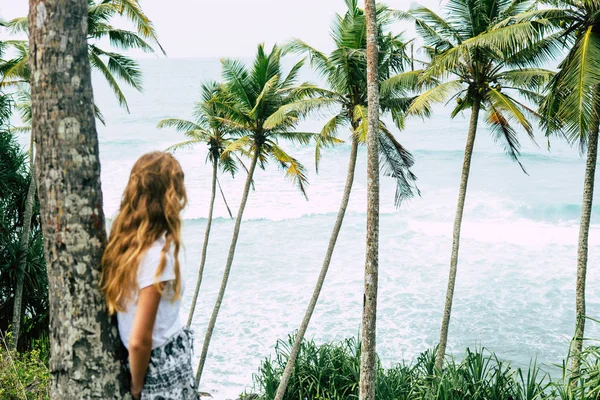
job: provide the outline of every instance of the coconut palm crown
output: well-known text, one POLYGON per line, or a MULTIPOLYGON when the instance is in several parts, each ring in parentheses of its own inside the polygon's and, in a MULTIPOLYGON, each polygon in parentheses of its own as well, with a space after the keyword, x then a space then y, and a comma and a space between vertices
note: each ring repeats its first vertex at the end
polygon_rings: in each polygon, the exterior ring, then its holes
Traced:
MULTIPOLYGON (((317 140, 315 160, 318 169, 322 146, 339 143, 336 137, 342 127, 350 127, 352 138, 363 144, 366 142, 368 121, 367 116, 367 70, 366 47, 367 36, 365 13, 358 6, 358 0, 345 0, 348 10, 343 16, 337 15, 331 30, 331 36, 335 45, 334 50, 328 55, 299 40, 294 40, 285 47, 293 52, 308 55, 312 66, 328 84, 328 89, 318 89, 313 94, 317 97, 297 104, 315 108, 336 108, 336 113, 323 127, 317 140)), ((401 35, 395 35, 388 31, 388 26, 395 21, 395 12, 383 5, 379 5, 377 11, 379 60, 378 71, 380 90, 380 111, 391 118, 399 129, 403 129, 405 113, 415 96, 418 86, 419 71, 408 70, 412 63, 407 53, 408 44, 401 35)), ((395 179, 397 184, 396 205, 418 193, 415 183, 417 177, 409 170, 414 164, 414 158, 397 140, 388 126, 382 120, 380 127, 379 146, 383 172, 395 179)))
MULTIPOLYGON (((164 53, 153 24, 143 11, 138 0, 89 0, 88 19, 88 49, 91 67, 102 74, 117 98, 120 105, 129 111, 127 100, 119 84, 119 80, 139 91, 142 91, 142 72, 137 62, 130 57, 115 51, 110 51, 103 48, 103 42, 107 40, 111 47, 126 51, 135 49, 150 53, 155 53, 157 49, 164 53), (112 25, 113 20, 122 16, 135 26, 135 31, 120 29, 112 25)), ((4 86, 29 82, 30 72, 28 61, 29 50, 27 41, 13 40, 6 43, 6 47, 12 47, 17 54, 14 58, 0 63, 0 73, 4 86)), ((11 33, 28 33, 28 24, 27 17, 20 17, 4 23, 11 33)))

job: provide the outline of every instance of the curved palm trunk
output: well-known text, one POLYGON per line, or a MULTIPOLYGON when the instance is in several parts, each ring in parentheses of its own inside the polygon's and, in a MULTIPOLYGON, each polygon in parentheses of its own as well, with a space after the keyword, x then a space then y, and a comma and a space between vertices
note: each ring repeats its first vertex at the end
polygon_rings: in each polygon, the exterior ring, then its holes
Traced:
MULTIPOLYGON (((11 348, 16 350, 20 334, 20 330, 22 321, 23 301, 22 303, 25 270, 27 262, 27 257, 29 246, 30 229, 33 212, 33 206, 36 190, 35 165, 32 158, 31 161, 30 173, 31 177, 26 200, 23 223, 23 228, 21 234, 19 246, 19 257, 17 263, 17 284, 15 292, 15 296, 13 309, 12 332, 11 348)), ((30 156, 33 157, 33 147, 31 146, 30 156)))
POLYGON ((201 259, 195 291, 193 296, 187 323, 187 327, 190 327, 192 321, 202 280, 210 234, 213 216, 214 203, 216 195, 216 184, 218 169, 218 160, 213 161, 213 170, 211 190, 211 197, 209 207, 208 219, 206 228, 204 241, 202 250, 201 259))
POLYGON ((378 291, 379 217, 379 154, 378 150, 379 116, 378 58, 377 38, 378 32, 376 17, 375 0, 365 0, 365 13, 367 25, 367 79, 368 101, 368 130, 367 143, 368 151, 367 174, 367 207, 366 252, 362 322, 359 400, 375 400, 376 376, 377 369, 376 340, 377 297, 378 291))
POLYGON ((230 208, 226 199, 218 178, 216 180, 221 194, 225 205, 227 209, 229 215, 232 220, 233 218, 232 213, 230 208))
POLYGON ((461 227, 466 195, 472 155, 474 146, 481 103, 480 99, 476 98, 473 103, 469 129, 464 158, 457 208, 454 224, 451 260, 444 312, 441 329, 439 347, 436 356, 435 366, 438 370, 442 370, 447 344, 448 332, 456 278, 460 237, 461 227))
POLYGON ((208 350, 222 301, 224 297, 228 281, 229 276, 233 261, 241 224, 243 215, 247 201, 255 169, 258 161, 259 149, 255 149, 255 153, 248 173, 240 205, 236 219, 233 235, 224 272, 220 289, 207 329, 199 362, 195 383, 196 388, 198 387, 201 377, 206 359, 208 350))
POLYGON ((354 179, 358 148, 358 141, 356 137, 353 137, 351 150, 346 181, 341 203, 330 239, 327 251, 311 300, 305 313, 304 318, 298 330, 289 358, 282 376, 276 393, 275 400, 282 400, 287 388, 301 344, 309 324, 326 277, 335 247, 344 218, 349 201, 354 179))
POLYGON ((576 328, 574 338, 574 343, 572 367, 572 373, 574 377, 579 375, 580 356, 583 346, 583 342, 585 323, 586 306, 585 301, 585 294, 587 267, 589 228, 593 203, 594 183, 597 158, 598 144, 599 122, 597 116, 594 121, 594 125, 589 135, 588 150, 583 195, 581 220, 580 225, 578 248, 578 258, 576 288, 576 328))

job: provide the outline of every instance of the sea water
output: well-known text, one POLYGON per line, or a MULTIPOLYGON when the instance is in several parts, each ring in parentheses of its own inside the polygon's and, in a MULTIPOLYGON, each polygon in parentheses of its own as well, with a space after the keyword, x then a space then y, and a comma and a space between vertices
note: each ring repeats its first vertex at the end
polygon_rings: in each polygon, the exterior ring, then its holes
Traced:
MULTIPOLYGON (((557 138, 551 139, 551 152, 543 135, 536 131, 537 145, 521 134, 522 160, 528 176, 503 151, 502 145, 494 141, 482 118, 476 141, 463 220, 457 279, 449 335, 449 351, 460 358, 466 347, 484 346, 515 366, 525 366, 535 357, 548 369, 566 355, 573 330, 578 229, 585 165, 584 156, 557 138)), ((350 147, 347 143, 324 151, 318 175, 314 171, 314 147, 283 146, 308 167, 308 202, 274 164, 255 173, 255 190, 250 193, 228 286, 206 362, 201 388, 219 398, 233 398, 250 385, 262 359, 273 354, 273 345, 299 327, 323 261, 345 182, 350 147)), ((381 180, 380 272, 377 351, 386 365, 411 359, 438 342, 447 282, 455 212, 469 118, 468 113, 450 120, 449 111, 441 106, 431 120, 410 119, 402 133, 395 130, 398 140, 413 153, 421 196, 394 208, 394 181, 385 177, 381 180)), ((220 62, 216 59, 140 60, 144 76, 144 93, 125 90, 131 111, 128 115, 117 103, 101 76, 94 76, 95 97, 107 121, 99 130, 104 206, 108 219, 114 216, 131 167, 140 155, 184 140, 183 134, 155 127, 161 119, 170 117, 191 118, 194 102, 199 100, 201 82, 208 79, 219 80, 220 62)), ((350 203, 321 296, 306 336, 322 343, 358 335, 360 326, 365 252, 366 198, 366 148, 360 148, 350 203)), ((182 315, 186 319, 197 275, 208 210, 211 169, 206 163, 206 146, 175 153, 183 167, 190 205, 185 209, 183 273, 185 284, 182 315)), ((234 223, 218 193, 204 277, 193 324, 197 362, 208 322, 221 281, 234 223)), ((600 216, 596 205, 592 218, 587 289, 587 313, 593 317, 600 317, 599 253, 600 249, 600 216)), ((227 201, 236 215, 245 177, 242 172, 235 179, 221 174, 220 181, 227 201)), ((300 130, 318 132, 323 120, 303 122, 300 130)), ((600 338, 600 328, 589 322, 586 336, 600 338)), ((316 80, 308 69, 302 78, 316 80)), ((339 137, 347 139, 349 134, 342 130, 339 137)))

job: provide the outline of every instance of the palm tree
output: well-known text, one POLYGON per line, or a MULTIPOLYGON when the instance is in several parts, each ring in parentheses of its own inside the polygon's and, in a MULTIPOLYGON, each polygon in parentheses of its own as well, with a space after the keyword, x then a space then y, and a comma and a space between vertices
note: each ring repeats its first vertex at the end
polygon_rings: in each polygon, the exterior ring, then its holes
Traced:
POLYGON ((517 23, 537 22, 555 28, 557 32, 545 39, 549 46, 566 47, 568 52, 560 64, 558 72, 548 86, 547 94, 542 102, 540 110, 547 135, 556 134, 563 136, 571 143, 579 143, 582 154, 587 149, 587 154, 578 245, 576 292, 576 326, 572 352, 573 358, 571 371, 576 383, 580 368, 580 356, 583 347, 586 313, 585 291, 586 287, 589 230, 593 201, 594 183, 598 149, 598 136, 600 121, 600 76, 597 67, 600 57, 600 33, 597 28, 600 24, 600 3, 596 1, 553 0, 547 2, 550 7, 521 16, 517 23))
POLYGON ((412 8, 410 13, 415 20, 418 32, 425 41, 426 49, 432 59, 420 79, 427 80, 442 77, 450 77, 451 79, 421 94, 410 107, 408 113, 423 116, 431 114, 431 104, 456 99, 457 104, 451 114, 453 118, 462 111, 472 109, 466 145, 453 233, 453 240, 448 285, 438 351, 436 357, 436 367, 441 370, 446 349, 457 268, 461 226, 474 144, 481 111, 485 111, 486 121, 496 141, 501 142, 509 156, 523 168, 519 160, 520 146, 514 124, 520 125, 533 140, 533 128, 529 119, 537 117, 537 113, 514 96, 519 95, 527 100, 540 101, 539 90, 552 76, 552 71, 528 67, 547 52, 542 45, 535 49, 530 46, 539 35, 529 26, 510 24, 505 26, 502 22, 534 9, 535 1, 449 0, 446 7, 447 14, 445 19, 425 7, 417 6, 412 8), (500 39, 514 44, 501 51, 495 43, 500 39))
POLYGON ((224 150, 231 144, 230 129, 221 121, 224 116, 211 100, 221 95, 222 88, 215 82, 210 82, 202 85, 201 102, 197 103, 194 115, 196 122, 175 118, 164 119, 158 123, 158 128, 172 127, 183 133, 189 140, 174 145, 166 149, 172 151, 200 144, 206 144, 208 148, 207 160, 212 164, 212 174, 211 195, 209 205, 208 217, 196 287, 194 293, 187 322, 187 327, 191 325, 202 280, 211 228, 219 167, 225 172, 231 173, 233 177, 238 168, 231 152, 223 156, 224 150))
MULTIPOLYGON (((88 52, 91 66, 102 74, 114 93, 120 105, 129 111, 128 103, 117 80, 121 80, 138 91, 142 91, 142 72, 137 62, 128 56, 101 48, 100 42, 108 39, 110 45, 121 50, 137 49, 150 53, 154 53, 156 47, 165 53, 158 41, 157 34, 152 23, 142 10, 138 0, 88 0, 88 52), (124 15, 135 27, 135 32, 118 28, 110 24, 112 19, 124 15)), ((3 75, 2 81, 4 86, 30 82, 30 73, 28 59, 28 42, 16 40, 6 43, 16 50, 17 56, 11 60, 0 64, 0 75, 3 75)), ((28 17, 20 17, 7 22, 6 25, 12 33, 28 33, 28 17)))
POLYGON ((50 293, 51 380, 50 397, 56 399, 89 398, 122 398, 126 396, 126 372, 119 353, 120 346, 115 320, 107 315, 106 305, 98 284, 101 258, 106 237, 100 180, 100 163, 94 113, 91 76, 86 36, 80 22, 85 18, 88 7, 86 0, 31 0, 28 18, 37 22, 30 27, 32 76, 31 87, 33 118, 33 133, 36 144, 36 161, 39 192, 50 293), (50 40, 51 36, 69 38, 69 46, 63 46, 61 40, 50 40))
MULTIPOLYGON (((336 48, 329 56, 297 39, 288 45, 291 51, 308 54, 312 65, 329 84, 330 89, 315 89, 316 97, 299 102, 281 111, 285 113, 312 107, 338 108, 338 112, 325 124, 317 138, 315 157, 317 168, 323 146, 337 143, 336 134, 344 126, 349 127, 351 135, 351 149, 344 191, 323 264, 311 299, 299 328, 276 394, 276 400, 283 399, 303 339, 313 314, 326 277, 351 194, 359 145, 366 142, 368 121, 367 114, 367 102, 366 21, 364 12, 358 6, 357 0, 346 0, 348 10, 344 16, 337 16, 331 31, 336 48)), ((403 128, 404 113, 413 99, 412 92, 417 89, 419 71, 404 71, 411 63, 406 54, 406 44, 399 35, 384 34, 385 29, 393 20, 394 12, 380 5, 377 10, 379 58, 377 74, 381 89, 380 111, 391 116, 398 128, 403 128)), ((396 140, 391 131, 383 122, 379 120, 379 152, 384 173, 394 178, 397 186, 395 200, 398 207, 404 199, 412 197, 418 190, 415 185, 416 178, 410 170, 414 163, 412 155, 396 140)))
POLYGON ((304 113, 299 111, 285 113, 279 112, 284 108, 302 99, 311 88, 307 85, 295 86, 298 73, 303 64, 303 60, 294 65, 288 74, 284 78, 281 64, 282 50, 275 45, 270 53, 266 53, 263 45, 259 45, 253 65, 250 69, 240 61, 227 59, 222 61, 223 75, 225 90, 222 97, 211 100, 225 116, 218 119, 231 129, 238 131, 238 138, 223 151, 221 158, 229 157, 232 152, 240 152, 251 160, 236 220, 232 239, 218 296, 207 329, 196 377, 196 387, 200 381, 212 335, 227 285, 235 253, 238 238, 245 208, 256 167, 265 168, 270 159, 285 170, 287 178, 296 184, 301 192, 306 196, 305 189, 307 182, 304 167, 294 158, 285 152, 277 143, 281 140, 287 140, 301 144, 307 144, 315 135, 310 133, 302 133, 293 131, 304 113))
POLYGON ((368 100, 368 136, 367 140, 368 150, 367 183, 367 220, 365 276, 364 285, 364 302, 363 307, 359 396, 359 400, 375 400, 376 374, 377 357, 376 352, 376 319, 377 311, 379 236, 379 161, 378 157, 379 103, 378 56, 377 37, 379 31, 376 18, 375 0, 365 0, 365 13, 367 25, 367 78, 368 100))
MULTIPOLYGON (((137 62, 127 56, 101 49, 97 42, 103 39, 109 39, 111 45, 123 50, 140 49, 146 52, 154 52, 153 44, 162 50, 152 23, 143 12, 137 0, 103 0, 97 3, 90 0, 88 4, 88 52, 91 65, 102 73, 121 105, 129 111, 126 99, 118 83, 117 77, 137 90, 142 91, 142 74, 137 62), (136 33, 113 27, 110 23, 111 19, 125 15, 136 27, 136 33)), ((0 61, 1 86, 6 87, 17 87, 17 96, 21 98, 18 108, 26 125, 14 131, 28 132, 31 128, 31 100, 29 90, 30 68, 28 60, 29 48, 27 41, 14 40, 4 42, 0 47, 11 46, 17 54, 12 60, 0 61)), ((15 347, 20 333, 23 286, 23 279, 29 244, 29 232, 28 228, 31 224, 32 210, 36 191, 33 156, 33 140, 31 140, 30 157, 30 169, 32 178, 27 195, 24 228, 21 238, 20 257, 18 264, 18 274, 13 316, 13 343, 15 347)), ((26 16, 1 24, 7 27, 14 33, 28 33, 29 28, 26 16)), ((96 118, 104 124, 104 119, 98 107, 94 106, 96 118)))

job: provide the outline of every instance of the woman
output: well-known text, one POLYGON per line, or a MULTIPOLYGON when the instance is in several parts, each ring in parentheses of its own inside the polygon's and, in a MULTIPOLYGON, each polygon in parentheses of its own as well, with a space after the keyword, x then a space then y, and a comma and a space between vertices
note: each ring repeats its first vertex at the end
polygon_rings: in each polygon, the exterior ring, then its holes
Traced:
POLYGON ((182 287, 178 255, 181 245, 181 212, 187 201, 182 169, 176 159, 169 153, 154 152, 142 156, 134 165, 121 202, 120 210, 112 225, 109 241, 102 259, 102 287, 111 316, 116 313, 121 340, 129 352, 128 362, 131 375, 131 393, 135 399, 199 399, 193 388, 193 376, 191 362, 192 336, 180 321, 179 312, 182 287))

